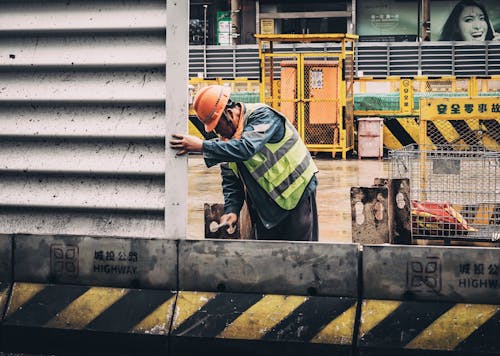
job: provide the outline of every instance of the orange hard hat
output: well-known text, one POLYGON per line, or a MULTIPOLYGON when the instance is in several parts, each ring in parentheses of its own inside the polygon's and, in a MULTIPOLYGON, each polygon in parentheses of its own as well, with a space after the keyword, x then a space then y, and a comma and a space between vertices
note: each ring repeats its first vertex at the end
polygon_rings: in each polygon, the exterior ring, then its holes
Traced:
POLYGON ((199 90, 196 95, 194 100, 193 107, 199 119, 204 123, 206 132, 211 132, 217 125, 229 100, 231 91, 230 87, 218 85, 210 85, 199 90))

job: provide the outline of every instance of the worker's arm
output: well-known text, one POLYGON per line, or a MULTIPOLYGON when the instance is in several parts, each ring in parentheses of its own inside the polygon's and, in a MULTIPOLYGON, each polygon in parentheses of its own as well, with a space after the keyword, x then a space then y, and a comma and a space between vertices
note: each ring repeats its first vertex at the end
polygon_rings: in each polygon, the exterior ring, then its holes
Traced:
POLYGON ((224 200, 224 214, 221 220, 221 223, 228 221, 229 225, 233 225, 238 221, 239 214, 244 202, 244 190, 243 185, 240 179, 227 163, 225 163, 220 165, 221 169, 222 185, 224 200))
POLYGON ((244 129, 241 138, 237 139, 231 139, 227 141, 215 140, 209 140, 203 141, 203 146, 202 150, 206 165, 210 167, 222 162, 239 162, 247 160, 261 150, 266 142, 275 142, 279 141, 284 133, 284 117, 278 115, 272 110, 265 108, 257 108, 251 115, 251 119, 244 129))

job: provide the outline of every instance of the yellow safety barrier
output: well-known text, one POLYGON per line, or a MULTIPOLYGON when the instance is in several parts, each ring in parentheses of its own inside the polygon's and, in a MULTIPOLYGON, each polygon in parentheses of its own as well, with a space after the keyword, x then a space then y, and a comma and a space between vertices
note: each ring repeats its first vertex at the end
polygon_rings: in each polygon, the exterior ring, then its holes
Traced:
POLYGON ((492 96, 500 96, 500 76, 482 77, 456 77, 452 76, 436 77, 419 76, 411 77, 362 77, 356 78, 354 90, 355 100, 354 112, 357 117, 368 116, 401 117, 409 116, 420 117, 420 100, 436 98, 456 98, 492 96))
POLYGON ((419 143, 432 146, 442 146, 447 145, 451 146, 468 147, 480 147, 494 151, 500 151, 500 95, 493 97, 442 98, 424 99, 421 100, 420 116, 420 126, 419 143))

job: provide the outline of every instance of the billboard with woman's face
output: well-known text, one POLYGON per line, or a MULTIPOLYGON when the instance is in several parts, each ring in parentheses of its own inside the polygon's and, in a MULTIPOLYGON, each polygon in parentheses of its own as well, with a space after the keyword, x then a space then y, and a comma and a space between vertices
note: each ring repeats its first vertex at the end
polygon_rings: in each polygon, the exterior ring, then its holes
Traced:
POLYGON ((430 0, 431 41, 481 41, 500 40, 500 8, 500 0, 456 0, 452 1, 434 0, 430 0))

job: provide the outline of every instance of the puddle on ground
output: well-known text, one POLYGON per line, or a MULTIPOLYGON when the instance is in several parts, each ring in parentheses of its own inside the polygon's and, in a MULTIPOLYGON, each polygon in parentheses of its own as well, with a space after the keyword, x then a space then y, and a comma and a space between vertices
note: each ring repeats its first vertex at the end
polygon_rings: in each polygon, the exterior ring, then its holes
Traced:
MULTIPOLYGON (((351 225, 350 188, 356 186, 371 186, 375 178, 388 177, 388 161, 373 159, 355 159, 345 160, 320 157, 314 159, 319 170, 318 176, 319 184, 317 192, 317 198, 320 242, 339 242, 348 243, 352 242, 351 225)), ((201 155, 189 155, 188 188, 188 239, 202 239, 204 235, 204 203, 223 203, 221 185, 220 170, 218 166, 207 169, 201 155)))

